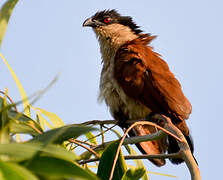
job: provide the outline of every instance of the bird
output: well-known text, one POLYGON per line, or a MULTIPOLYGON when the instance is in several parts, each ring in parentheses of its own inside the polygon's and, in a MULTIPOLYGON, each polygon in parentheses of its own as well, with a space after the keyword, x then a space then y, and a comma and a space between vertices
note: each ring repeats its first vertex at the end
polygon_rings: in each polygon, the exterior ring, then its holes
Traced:
MULTIPOLYGON (((134 21, 132 17, 128 16, 123 16, 115 9, 109 9, 96 12, 94 15, 84 21, 83 27, 91 27, 96 35, 100 46, 101 57, 103 66, 101 72, 99 92, 99 101, 104 101, 109 108, 111 115, 118 121, 121 128, 125 129, 129 127, 129 124, 125 123, 128 120, 135 120, 144 119, 151 120, 154 114, 159 114, 164 115, 170 118, 172 122, 184 135, 190 147, 192 154, 194 150, 193 142, 186 121, 191 113, 192 107, 189 101, 183 93, 181 85, 169 68, 167 63, 161 57, 161 55, 154 51, 150 43, 157 37, 148 33, 144 33, 134 21)), ((159 140, 141 142, 136 145, 140 152, 144 154, 154 154, 175 153, 180 150, 176 140, 169 135, 159 140)), ((137 136, 141 136, 153 133, 158 130, 154 127, 146 125, 136 125, 129 133, 129 137, 137 136)), ((163 159, 149 159, 153 164, 159 167, 165 165, 166 161, 163 159)), ((185 161, 182 159, 178 158, 169 160, 174 164, 179 164, 185 161)))

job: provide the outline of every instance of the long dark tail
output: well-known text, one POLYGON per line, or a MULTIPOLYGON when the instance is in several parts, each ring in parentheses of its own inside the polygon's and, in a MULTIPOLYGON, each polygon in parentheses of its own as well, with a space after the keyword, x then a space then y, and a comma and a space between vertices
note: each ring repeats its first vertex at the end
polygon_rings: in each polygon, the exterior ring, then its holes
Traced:
MULTIPOLYGON (((168 153, 175 153, 179 151, 180 149, 176 140, 176 139, 169 135, 168 136, 168 140, 169 144, 168 149, 168 153)), ((194 151, 194 147, 192 137, 190 135, 186 136, 185 134, 185 137, 192 153, 192 155, 194 151)), ((170 161, 174 164, 179 164, 185 161, 182 159, 176 158, 174 159, 170 159, 170 161)), ((197 162, 195 158, 194 158, 196 162, 197 162)))

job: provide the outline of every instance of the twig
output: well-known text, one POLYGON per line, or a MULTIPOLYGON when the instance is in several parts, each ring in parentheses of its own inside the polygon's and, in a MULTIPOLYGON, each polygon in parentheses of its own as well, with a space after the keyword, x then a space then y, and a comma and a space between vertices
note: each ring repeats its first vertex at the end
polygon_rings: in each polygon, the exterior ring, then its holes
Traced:
MULTIPOLYGON (((97 125, 110 124, 118 124, 118 121, 114 120, 90 120, 92 121, 88 121, 83 123, 78 124, 79 125, 91 125, 89 124, 93 125, 97 125)), ((77 124, 73 124, 76 125, 77 125, 77 124)))
POLYGON ((190 150, 190 148, 187 142, 187 141, 181 131, 175 126, 174 126, 169 118, 164 116, 165 115, 157 115, 157 118, 159 118, 165 121, 165 123, 164 127, 170 131, 171 131, 177 134, 177 135, 182 141, 183 142, 178 142, 178 146, 180 147, 180 151, 179 152, 181 156, 180 156, 185 162, 190 172, 191 176, 191 180, 201 180, 201 177, 199 169, 197 164, 190 150))
MULTIPOLYGON (((184 136, 180 130, 172 124, 171 120, 163 115, 158 114, 152 117, 158 120, 162 120, 165 122, 163 126, 163 128, 159 126, 156 124, 149 122, 148 121, 144 122, 143 119, 139 120, 129 120, 125 122, 128 124, 132 124, 128 130, 125 133, 120 142, 113 165, 112 170, 110 176, 110 180, 111 180, 114 172, 114 168, 117 161, 118 156, 122 144, 134 144, 133 140, 134 141, 141 142, 156 139, 158 134, 163 135, 162 132, 159 131, 155 133, 144 136, 129 138, 125 138, 130 129, 134 127, 136 125, 145 125, 145 124, 153 126, 159 129, 172 136, 176 139, 178 144, 180 148, 180 150, 177 154, 173 155, 173 153, 171 156, 167 155, 168 157, 163 156, 162 158, 183 158, 190 172, 192 180, 200 180, 201 178, 199 169, 195 160, 192 154, 191 153, 190 148, 184 136)), ((89 121, 81 124, 85 124, 101 125, 105 124, 117 124, 117 121, 109 120, 102 121, 94 120, 93 121, 89 121)), ((151 157, 147 157, 143 155, 140 156, 135 156, 135 158, 140 158, 138 159, 149 158, 159 158, 158 155, 148 155, 151 157)), ((99 160, 99 158, 94 159, 87 160, 83 161, 78 162, 82 164, 99 160)), ((108 142, 104 144, 102 144, 94 148, 95 151, 98 150, 107 145, 108 142)), ((126 158, 134 158, 134 157, 127 156, 126 158)))
POLYGON ((14 108, 16 112, 18 112, 17 108, 14 102, 10 96, 4 92, 2 91, 0 91, 0 93, 6 96, 11 103, 14 108))
POLYGON ((100 125, 100 129, 102 134, 101 136, 102 140, 102 144, 104 144, 104 138, 105 140, 104 134, 103 125, 100 125))
POLYGON ((36 125, 34 125, 30 123, 31 124, 28 124, 30 127, 34 129, 37 133, 42 134, 42 133, 39 129, 34 126, 36 125))
POLYGON ((142 136, 137 136, 128 138, 124 138, 126 139, 124 140, 123 145, 132 144, 136 144, 140 142, 149 141, 161 139, 164 136, 166 136, 166 132, 165 134, 164 132, 160 130, 161 131, 158 131, 154 133, 142 136))
POLYGON ((120 150, 125 138, 130 130, 134 127, 138 125, 150 125, 156 127, 158 129, 159 129, 172 136, 179 141, 182 142, 182 140, 174 134, 167 130, 154 123, 146 121, 138 121, 140 122, 136 122, 129 127, 126 131, 122 138, 121 139, 121 140, 117 149, 116 156, 115 156, 113 165, 111 171, 110 175, 109 180, 112 180, 116 164, 116 162, 117 162, 120 150))
MULTIPOLYGON (((156 140, 161 138, 167 134, 162 131, 159 131, 152 134, 150 134, 143 136, 139 136, 126 138, 123 143, 123 145, 131 144, 135 144, 140 142, 149 141, 156 140)), ((109 141, 103 144, 101 144, 91 149, 95 150, 93 151, 98 151, 105 148, 106 146, 112 142, 114 141, 109 141)), ((82 153, 83 154, 79 156, 81 157, 86 156, 86 153, 89 153, 89 151, 82 153)))
POLYGON ((82 141, 77 139, 75 139, 75 141, 89 146, 91 147, 95 147, 96 145, 92 143, 86 141, 82 141))
POLYGON ((100 157, 99 154, 98 155, 95 151, 88 147, 72 139, 69 139, 69 141, 82 147, 86 149, 90 152, 93 153, 98 159, 100 157))
MULTIPOLYGON (((103 134, 101 133, 100 133, 96 135, 95 136, 84 141, 80 141, 83 143, 90 143, 88 141, 101 135, 103 134)), ((106 126, 107 129, 104 131, 102 132, 104 133, 110 130, 116 126, 116 124, 108 128, 106 126)), ((103 142, 102 143, 102 144, 98 146, 94 145, 93 147, 92 145, 93 149, 95 149, 100 146, 100 147, 104 147, 105 146, 103 142)), ((74 149, 77 147, 72 148, 74 149)), ((83 154, 86 153, 85 151, 83 154)), ((107 144, 107 143, 106 142, 106 144, 107 144)))
POLYGON ((91 138, 88 139, 83 142, 86 142, 96 137, 97 137, 110 130, 116 126, 116 124, 110 127, 104 131, 102 132, 104 133, 100 133, 91 138))
POLYGON ((178 153, 163 154, 149 155, 145 154, 139 155, 128 155, 124 156, 125 160, 140 159, 155 159, 153 158, 159 159, 174 158, 179 158, 181 155, 181 153, 177 152, 178 153))
MULTIPOLYGON (((176 136, 176 135, 156 124, 148 121, 145 120, 147 119, 141 119, 137 120, 127 120, 126 122, 127 124, 138 123, 141 125, 150 125, 156 127, 158 129, 159 129, 172 136, 176 139, 181 142, 181 139, 176 136)), ((118 121, 116 120, 91 120, 93 121, 88 121, 77 125, 90 125, 90 124, 95 125, 113 124, 118 124, 118 121)), ((159 116, 153 116, 157 118, 159 116)), ((74 124, 76 125, 78 124, 74 124)))
MULTIPOLYGON (((174 158, 179 158, 181 156, 179 152, 177 153, 166 154, 150 155, 128 155, 124 156, 125 161, 126 160, 141 159, 155 159, 153 158, 159 159, 174 158)), ((94 159, 83 160, 77 163, 81 165, 82 164, 90 163, 93 162, 98 161, 101 159, 99 158, 92 158, 94 159)))

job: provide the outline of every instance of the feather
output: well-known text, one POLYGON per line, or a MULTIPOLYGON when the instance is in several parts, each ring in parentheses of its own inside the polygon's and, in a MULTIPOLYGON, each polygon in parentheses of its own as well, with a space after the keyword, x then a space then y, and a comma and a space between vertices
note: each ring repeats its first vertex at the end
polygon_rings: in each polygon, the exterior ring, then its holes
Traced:
MULTIPOLYGON (((119 48, 116 54, 114 64, 114 76, 118 83, 120 85, 127 96, 144 105, 155 114, 157 113, 165 115, 171 118, 172 122, 180 129, 187 139, 193 151, 193 145, 189 135, 189 130, 185 121, 189 116, 191 112, 191 105, 187 98, 184 95, 180 84, 173 74, 170 70, 166 62, 160 58, 159 54, 153 52, 152 48, 146 45, 155 37, 144 35, 136 39, 125 44, 119 48)), ((156 141, 139 143, 137 146, 142 153, 149 154, 157 154, 164 153, 167 147, 166 141, 162 140, 160 141, 156 141)), ((136 135, 135 136, 148 134, 155 132, 145 126, 137 126, 130 134, 131 136, 136 135)), ((168 137, 169 144, 168 147, 168 152, 177 152, 179 148, 175 139, 169 136, 168 137)), ((164 165, 166 163, 155 158, 152 162, 158 166, 164 165)), ((183 161, 182 159, 171 159, 173 163, 177 164, 183 161)))

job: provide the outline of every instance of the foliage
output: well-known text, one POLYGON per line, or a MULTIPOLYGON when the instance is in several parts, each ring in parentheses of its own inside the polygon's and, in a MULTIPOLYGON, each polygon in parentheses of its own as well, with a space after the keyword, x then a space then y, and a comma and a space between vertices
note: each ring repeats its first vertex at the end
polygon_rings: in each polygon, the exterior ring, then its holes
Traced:
POLYGON ((7 28, 8 22, 14 7, 15 7, 16 3, 17 5, 18 0, 8 0, 3 6, 0 10, 0 47, 2 42, 2 41, 7 28))
MULTIPOLYGON (((39 122, 29 117, 22 113, 17 112, 11 104, 7 100, 7 95, 5 95, 0 97, 0 170, 2 179, 11 179, 15 177, 18 179, 74 179, 78 178, 83 179, 108 179, 110 175, 110 172, 119 142, 120 141, 115 141, 106 147, 103 153, 102 153, 98 168, 97 175, 92 172, 86 167, 79 166, 78 163, 81 159, 74 151, 70 151, 64 145, 72 146, 66 142, 70 139, 76 139, 82 135, 96 130, 94 127, 79 125, 64 125, 60 127, 55 127, 50 130, 44 131, 39 122), (24 134, 32 136, 25 138, 29 139, 23 142, 15 140, 15 134, 24 134)), ((121 152, 115 169, 114 178, 112 179, 123 179, 125 177, 128 179, 140 179, 145 173, 145 168, 134 170, 128 170, 122 153, 121 152)))

